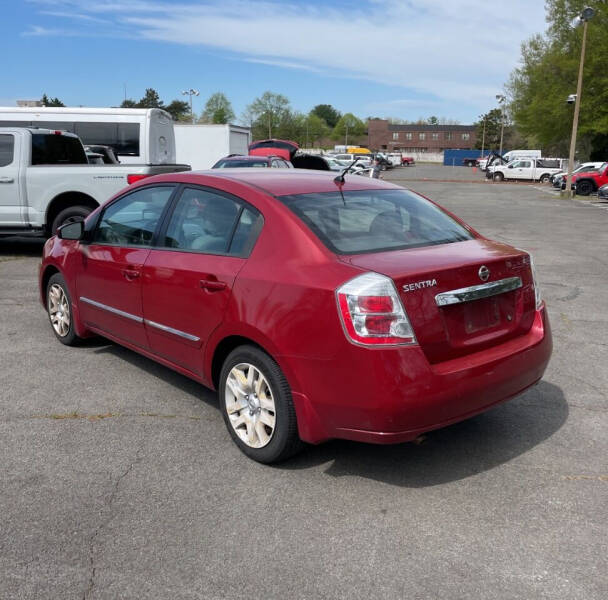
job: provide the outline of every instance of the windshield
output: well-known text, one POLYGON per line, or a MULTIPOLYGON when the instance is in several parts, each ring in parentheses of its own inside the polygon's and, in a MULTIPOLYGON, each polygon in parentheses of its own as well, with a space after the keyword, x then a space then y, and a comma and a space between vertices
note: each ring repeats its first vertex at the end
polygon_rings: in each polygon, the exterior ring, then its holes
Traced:
POLYGON ((214 168, 233 168, 250 167, 263 168, 268 167, 268 161, 266 160, 255 161, 247 160, 225 160, 217 162, 214 168))
POLYGON ((344 192, 343 197, 340 191, 284 196, 278 198, 302 220, 329 249, 338 254, 357 254, 449 243, 474 239, 470 232, 439 208, 415 193, 405 190, 391 190, 382 189, 344 192))

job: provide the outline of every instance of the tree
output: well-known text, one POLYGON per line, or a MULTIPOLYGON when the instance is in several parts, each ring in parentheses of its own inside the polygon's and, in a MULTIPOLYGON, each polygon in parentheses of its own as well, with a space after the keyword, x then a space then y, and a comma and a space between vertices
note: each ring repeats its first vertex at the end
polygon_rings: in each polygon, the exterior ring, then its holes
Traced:
POLYGON ((230 102, 222 92, 216 92, 210 96, 206 103, 203 111, 199 120, 200 123, 205 123, 224 124, 235 120, 235 115, 230 102))
POLYGON ((136 108, 137 104, 134 100, 130 99, 126 99, 121 103, 120 108, 136 108))
POLYGON ((431 116, 427 119, 427 123, 430 125, 438 125, 439 123, 439 119, 435 116, 431 116))
POLYGON ((58 99, 57 97, 51 98, 50 98, 44 93, 41 99, 41 103, 46 107, 65 107, 65 104, 58 99))
POLYGON ((174 121, 186 121, 191 122, 192 118, 190 111, 190 107, 188 102, 175 99, 168 105, 163 108, 172 116, 174 121))
POLYGON ((545 4, 549 27, 545 36, 537 35, 522 45, 521 66, 512 73, 506 87, 512 99, 510 109, 514 121, 519 131, 531 141, 542 148, 545 153, 568 155, 573 115, 573 106, 566 103, 566 97, 575 91, 582 40, 582 28, 572 28, 570 22, 588 4, 596 9, 596 15, 588 22, 588 28, 578 132, 578 155, 580 159, 596 156, 601 159, 608 150, 608 104, 607 100, 608 80, 608 38, 604 35, 608 25, 608 11, 596 0, 547 0, 545 4))
POLYGON ((290 105, 289 101, 285 96, 267 91, 257 98, 247 107, 246 112, 251 120, 252 131, 255 138, 272 138, 273 133, 287 116, 290 111, 290 105))
POLYGON ((333 130, 332 137, 336 140, 340 140, 344 139, 346 145, 350 139, 350 142, 354 141, 355 139, 364 135, 366 131, 365 123, 351 113, 345 113, 339 120, 333 130))
POLYGON ((493 149, 498 149, 500 145, 500 137, 502 121, 502 110, 499 108, 494 108, 484 115, 480 115, 479 120, 476 124, 477 128, 476 137, 476 148, 481 149, 483 145, 486 150, 493 149), (484 126, 485 128, 485 137, 484 134, 484 126))
POLYGON ((311 113, 324 120, 329 127, 333 129, 335 127, 341 116, 341 113, 330 104, 319 104, 314 107, 311 111, 311 113))
POLYGON ((152 88, 147 88, 144 95, 137 104, 137 108, 164 108, 164 104, 160 98, 158 93, 152 88))

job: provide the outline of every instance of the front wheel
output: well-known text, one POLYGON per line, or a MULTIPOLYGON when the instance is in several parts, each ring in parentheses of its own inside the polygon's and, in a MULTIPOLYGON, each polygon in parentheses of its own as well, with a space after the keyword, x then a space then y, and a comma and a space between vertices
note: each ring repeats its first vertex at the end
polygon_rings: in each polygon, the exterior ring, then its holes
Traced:
POLYGON ((493 177, 493 181, 498 182, 502 182, 504 179, 504 175, 500 172, 496 173, 494 173, 493 177))
POLYGON ((289 385, 279 366, 271 357, 257 347, 244 345, 237 348, 226 358, 220 376, 219 394, 220 406, 225 423, 231 436, 241 451, 254 460, 268 464, 277 462, 287 459, 299 450, 301 445, 297 429, 297 422, 289 385))
POLYGON ((576 183, 576 194, 583 196, 589 196, 594 190, 593 184, 587 180, 583 180, 576 183))
POLYGON ((68 288, 64 279, 61 274, 55 273, 49 280, 46 290, 46 302, 49 319, 54 333, 60 342, 66 345, 76 345, 80 339, 76 334, 74 326, 72 303, 68 288))

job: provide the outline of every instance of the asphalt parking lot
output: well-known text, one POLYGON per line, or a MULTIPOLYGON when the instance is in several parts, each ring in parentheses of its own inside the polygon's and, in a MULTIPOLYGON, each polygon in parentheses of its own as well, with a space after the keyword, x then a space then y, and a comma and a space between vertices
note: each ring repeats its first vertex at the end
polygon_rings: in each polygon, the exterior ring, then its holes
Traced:
POLYGON ((242 456, 226 431, 213 394, 192 381, 116 345, 96 339, 77 349, 56 343, 38 297, 36 276, 41 243, 0 239, 0 365, 0 598, 5 599, 190 599, 275 598, 542 599, 597 600, 608 598, 608 440, 607 432, 608 324, 604 303, 608 295, 608 211, 585 200, 561 200, 546 186, 486 183, 479 171, 423 166, 388 171, 384 176, 437 200, 486 235, 532 251, 553 327, 554 354, 543 381, 520 397, 471 420, 428 434, 424 443, 383 447, 336 441, 312 448, 276 468, 259 465, 242 456))

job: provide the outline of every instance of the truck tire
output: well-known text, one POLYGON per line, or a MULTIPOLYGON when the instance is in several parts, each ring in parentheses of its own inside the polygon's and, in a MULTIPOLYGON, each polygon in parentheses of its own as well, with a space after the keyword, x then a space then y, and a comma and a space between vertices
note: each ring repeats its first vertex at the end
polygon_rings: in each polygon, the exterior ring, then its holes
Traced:
POLYGON ((504 174, 500 172, 497 172, 493 174, 493 181, 498 182, 502 182, 504 179, 504 174))
POLYGON ((576 194, 583 196, 588 196, 594 191, 594 187, 593 183, 589 180, 581 180, 576 183, 576 194))
POLYGON ((550 180, 550 175, 548 174, 544 174, 539 178, 540 183, 548 183, 550 180))
POLYGON ((80 205, 70 207, 66 208, 59 212, 53 221, 50 231, 51 235, 55 235, 59 227, 64 224, 77 220, 86 218, 91 213, 93 209, 89 207, 80 205))

